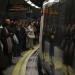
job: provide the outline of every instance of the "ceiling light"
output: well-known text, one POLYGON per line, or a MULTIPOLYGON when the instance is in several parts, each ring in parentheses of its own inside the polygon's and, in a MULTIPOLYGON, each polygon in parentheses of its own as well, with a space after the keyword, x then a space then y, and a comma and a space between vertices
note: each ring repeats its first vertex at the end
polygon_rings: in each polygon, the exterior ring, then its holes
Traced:
POLYGON ((29 4, 33 3, 31 1, 27 1, 28 5, 29 4))
POLYGON ((59 2, 59 0, 49 0, 49 2, 59 2))
POLYGON ((49 2, 44 2, 43 5, 45 5, 49 2))
POLYGON ((54 2, 56 0, 49 0, 49 2, 54 2))
POLYGON ((31 6, 36 6, 33 4, 31 4, 31 6))
POLYGON ((29 0, 24 0, 27 1, 29 0))
POLYGON ((35 8, 39 8, 40 10, 40 7, 36 6, 35 7, 35 8))

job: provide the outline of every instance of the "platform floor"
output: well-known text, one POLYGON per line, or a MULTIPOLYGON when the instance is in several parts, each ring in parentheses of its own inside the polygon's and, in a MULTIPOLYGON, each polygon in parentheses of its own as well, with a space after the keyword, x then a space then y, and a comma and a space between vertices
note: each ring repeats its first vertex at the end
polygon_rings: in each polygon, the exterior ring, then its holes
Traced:
POLYGON ((24 57, 20 57, 14 58, 12 60, 15 64, 16 62, 16 65, 9 67, 4 71, 3 70, 4 75, 25 75, 26 74, 26 70, 27 64, 29 59, 32 55, 39 47, 39 45, 38 45, 34 47, 34 50, 31 50, 33 49, 23 52, 22 55, 24 57))
MULTIPOLYGON (((3 70, 4 75, 12 75, 13 72, 16 65, 9 67, 4 71, 3 70)), ((17 64, 20 59, 24 57, 14 57, 13 56, 12 61, 17 64)), ((25 51, 20 54, 24 55, 27 51, 25 51)))

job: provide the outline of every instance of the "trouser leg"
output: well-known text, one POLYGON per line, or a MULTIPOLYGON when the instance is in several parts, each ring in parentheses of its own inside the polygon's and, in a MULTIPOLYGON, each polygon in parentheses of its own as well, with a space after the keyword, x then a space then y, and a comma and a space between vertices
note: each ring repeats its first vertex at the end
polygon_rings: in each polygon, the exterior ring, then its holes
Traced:
POLYGON ((33 47, 33 38, 31 38, 30 41, 31 45, 30 43, 32 49, 33 47))
POLYGON ((14 44, 13 47, 13 56, 16 56, 17 54, 17 44, 14 44))
POLYGON ((10 53, 8 53, 9 61, 10 66, 12 62, 12 52, 10 53))

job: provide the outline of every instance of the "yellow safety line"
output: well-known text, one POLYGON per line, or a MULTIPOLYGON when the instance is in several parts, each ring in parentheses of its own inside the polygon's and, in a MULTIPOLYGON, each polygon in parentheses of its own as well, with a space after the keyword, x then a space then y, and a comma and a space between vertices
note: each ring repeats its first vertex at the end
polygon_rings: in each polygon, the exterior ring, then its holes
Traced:
POLYGON ((19 61, 15 67, 15 68, 12 75, 19 75, 20 68, 22 64, 23 61, 26 57, 31 51, 32 50, 29 51, 26 53, 25 54, 19 61))
MULTIPOLYGON (((30 52, 31 54, 33 50, 30 50, 26 52, 21 59, 20 59, 15 67, 15 68, 12 75, 19 75, 20 74, 21 66, 22 66, 24 61, 27 57, 29 54, 30 56, 30 52)), ((35 49, 37 46, 34 47, 34 48, 35 49)), ((34 49, 34 51, 35 51, 35 50, 34 49)))
POLYGON ((24 62, 21 69, 20 75, 25 75, 26 73, 26 69, 27 63, 30 57, 39 47, 37 46, 27 57, 24 62))

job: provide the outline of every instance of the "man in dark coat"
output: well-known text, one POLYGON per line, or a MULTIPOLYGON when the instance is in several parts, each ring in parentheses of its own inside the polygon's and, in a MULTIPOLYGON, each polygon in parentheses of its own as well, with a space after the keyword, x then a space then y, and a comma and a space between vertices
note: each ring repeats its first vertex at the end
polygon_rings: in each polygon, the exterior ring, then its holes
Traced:
POLYGON ((3 37, 4 38, 2 42, 4 47, 3 50, 5 54, 9 59, 9 64, 10 66, 15 64, 12 62, 12 42, 11 37, 13 36, 14 32, 9 26, 10 24, 10 19, 8 18, 6 18, 3 23, 2 26, 3 24, 3 29, 1 31, 1 37, 3 37))

